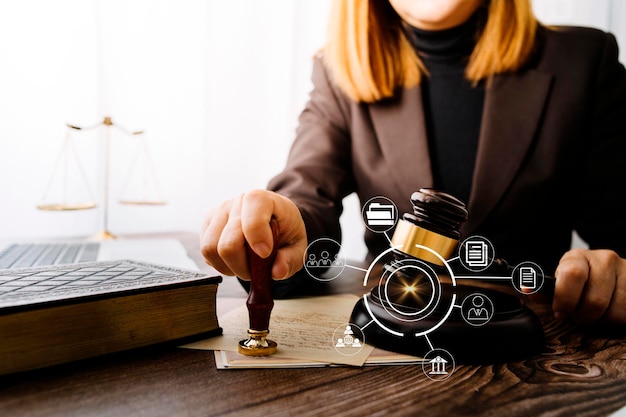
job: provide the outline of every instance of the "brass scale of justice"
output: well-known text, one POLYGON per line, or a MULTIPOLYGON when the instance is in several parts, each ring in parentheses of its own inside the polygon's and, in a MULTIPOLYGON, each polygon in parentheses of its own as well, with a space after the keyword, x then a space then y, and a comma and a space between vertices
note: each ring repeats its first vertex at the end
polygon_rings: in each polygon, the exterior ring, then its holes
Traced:
POLYGON ((111 116, 105 116, 102 121, 92 126, 82 127, 66 123, 67 132, 41 203, 37 205, 38 209, 48 211, 67 211, 92 209, 97 207, 84 169, 74 143, 71 133, 73 131, 86 131, 104 127, 103 177, 102 200, 102 219, 103 229, 95 237, 96 241, 116 238, 108 229, 110 153, 110 130, 113 126, 126 135, 140 137, 141 143, 138 144, 137 151, 127 175, 122 194, 127 188, 132 179, 136 176, 140 184, 139 198, 123 198, 119 200, 119 204, 130 205, 143 205, 154 206, 167 204, 161 197, 160 189, 145 138, 145 132, 141 130, 130 131, 113 122, 111 116), (70 163, 74 165, 82 182, 87 199, 83 200, 74 200, 69 191, 69 183, 72 179, 68 176, 68 167, 70 163), (60 184, 61 190, 56 198, 50 196, 53 184, 58 177, 62 177, 60 184), (143 171, 137 167, 139 161, 143 163, 143 171))

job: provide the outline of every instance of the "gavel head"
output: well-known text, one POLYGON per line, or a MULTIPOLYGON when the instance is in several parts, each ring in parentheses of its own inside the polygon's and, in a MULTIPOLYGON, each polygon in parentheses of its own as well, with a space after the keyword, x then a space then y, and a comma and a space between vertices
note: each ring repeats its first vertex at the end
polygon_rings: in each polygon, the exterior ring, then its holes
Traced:
POLYGON ((447 260, 455 251, 460 239, 461 235, 459 230, 463 222, 467 220, 468 212, 463 202, 446 193, 427 188, 423 188, 412 194, 411 199, 413 206, 413 213, 405 213, 402 219, 398 221, 397 227, 391 240, 391 246, 403 253, 436 265, 443 266, 441 260, 429 251, 420 248, 421 245, 433 250, 447 260))

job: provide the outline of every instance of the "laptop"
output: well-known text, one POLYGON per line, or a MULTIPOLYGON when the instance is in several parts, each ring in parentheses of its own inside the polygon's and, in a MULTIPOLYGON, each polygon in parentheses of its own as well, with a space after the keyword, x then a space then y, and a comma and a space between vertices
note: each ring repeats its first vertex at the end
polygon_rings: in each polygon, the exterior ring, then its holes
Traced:
POLYGON ((55 265, 63 265, 89 262, 117 260, 125 259, 194 270, 199 270, 193 259, 189 258, 185 249, 181 242, 175 239, 121 239, 101 241, 81 241, 77 240, 57 241, 0 242, 0 270, 55 265))

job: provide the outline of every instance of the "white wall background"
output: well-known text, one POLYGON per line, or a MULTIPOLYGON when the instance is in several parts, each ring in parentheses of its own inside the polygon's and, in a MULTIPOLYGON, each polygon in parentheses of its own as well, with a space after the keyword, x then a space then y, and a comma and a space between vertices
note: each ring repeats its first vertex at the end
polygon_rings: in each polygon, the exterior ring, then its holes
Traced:
MULTIPOLYGON (((136 141, 112 129, 109 229, 116 234, 176 230, 198 231, 205 209, 251 188, 263 187, 282 167, 294 133, 298 114, 307 99, 312 54, 323 44, 329 0, 19 0, 0 0, 0 239, 63 236, 88 236, 100 230, 102 208, 72 212, 44 212, 34 208, 41 200, 66 131, 65 122, 89 127, 110 113, 114 122, 130 130, 145 129, 162 192, 169 204, 158 207, 138 207, 117 204, 136 141)), ((622 0, 533 0, 536 13, 543 23, 595 26, 616 33, 622 46, 622 62, 626 45, 626 3, 622 0)), ((102 185, 102 129, 73 135, 94 193, 99 198, 102 185)), ((350 198, 346 203, 344 250, 352 258, 364 254, 356 199, 350 198)))

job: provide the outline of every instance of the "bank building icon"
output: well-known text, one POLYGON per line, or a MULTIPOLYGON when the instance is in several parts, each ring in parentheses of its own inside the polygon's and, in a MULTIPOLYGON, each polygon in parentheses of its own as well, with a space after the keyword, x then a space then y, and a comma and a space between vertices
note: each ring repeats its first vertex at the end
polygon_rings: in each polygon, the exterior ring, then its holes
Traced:
POLYGON ((431 370, 428 374, 437 375, 447 375, 448 373, 446 370, 446 366, 448 362, 448 361, 438 355, 433 359, 428 362, 431 364, 431 370))

